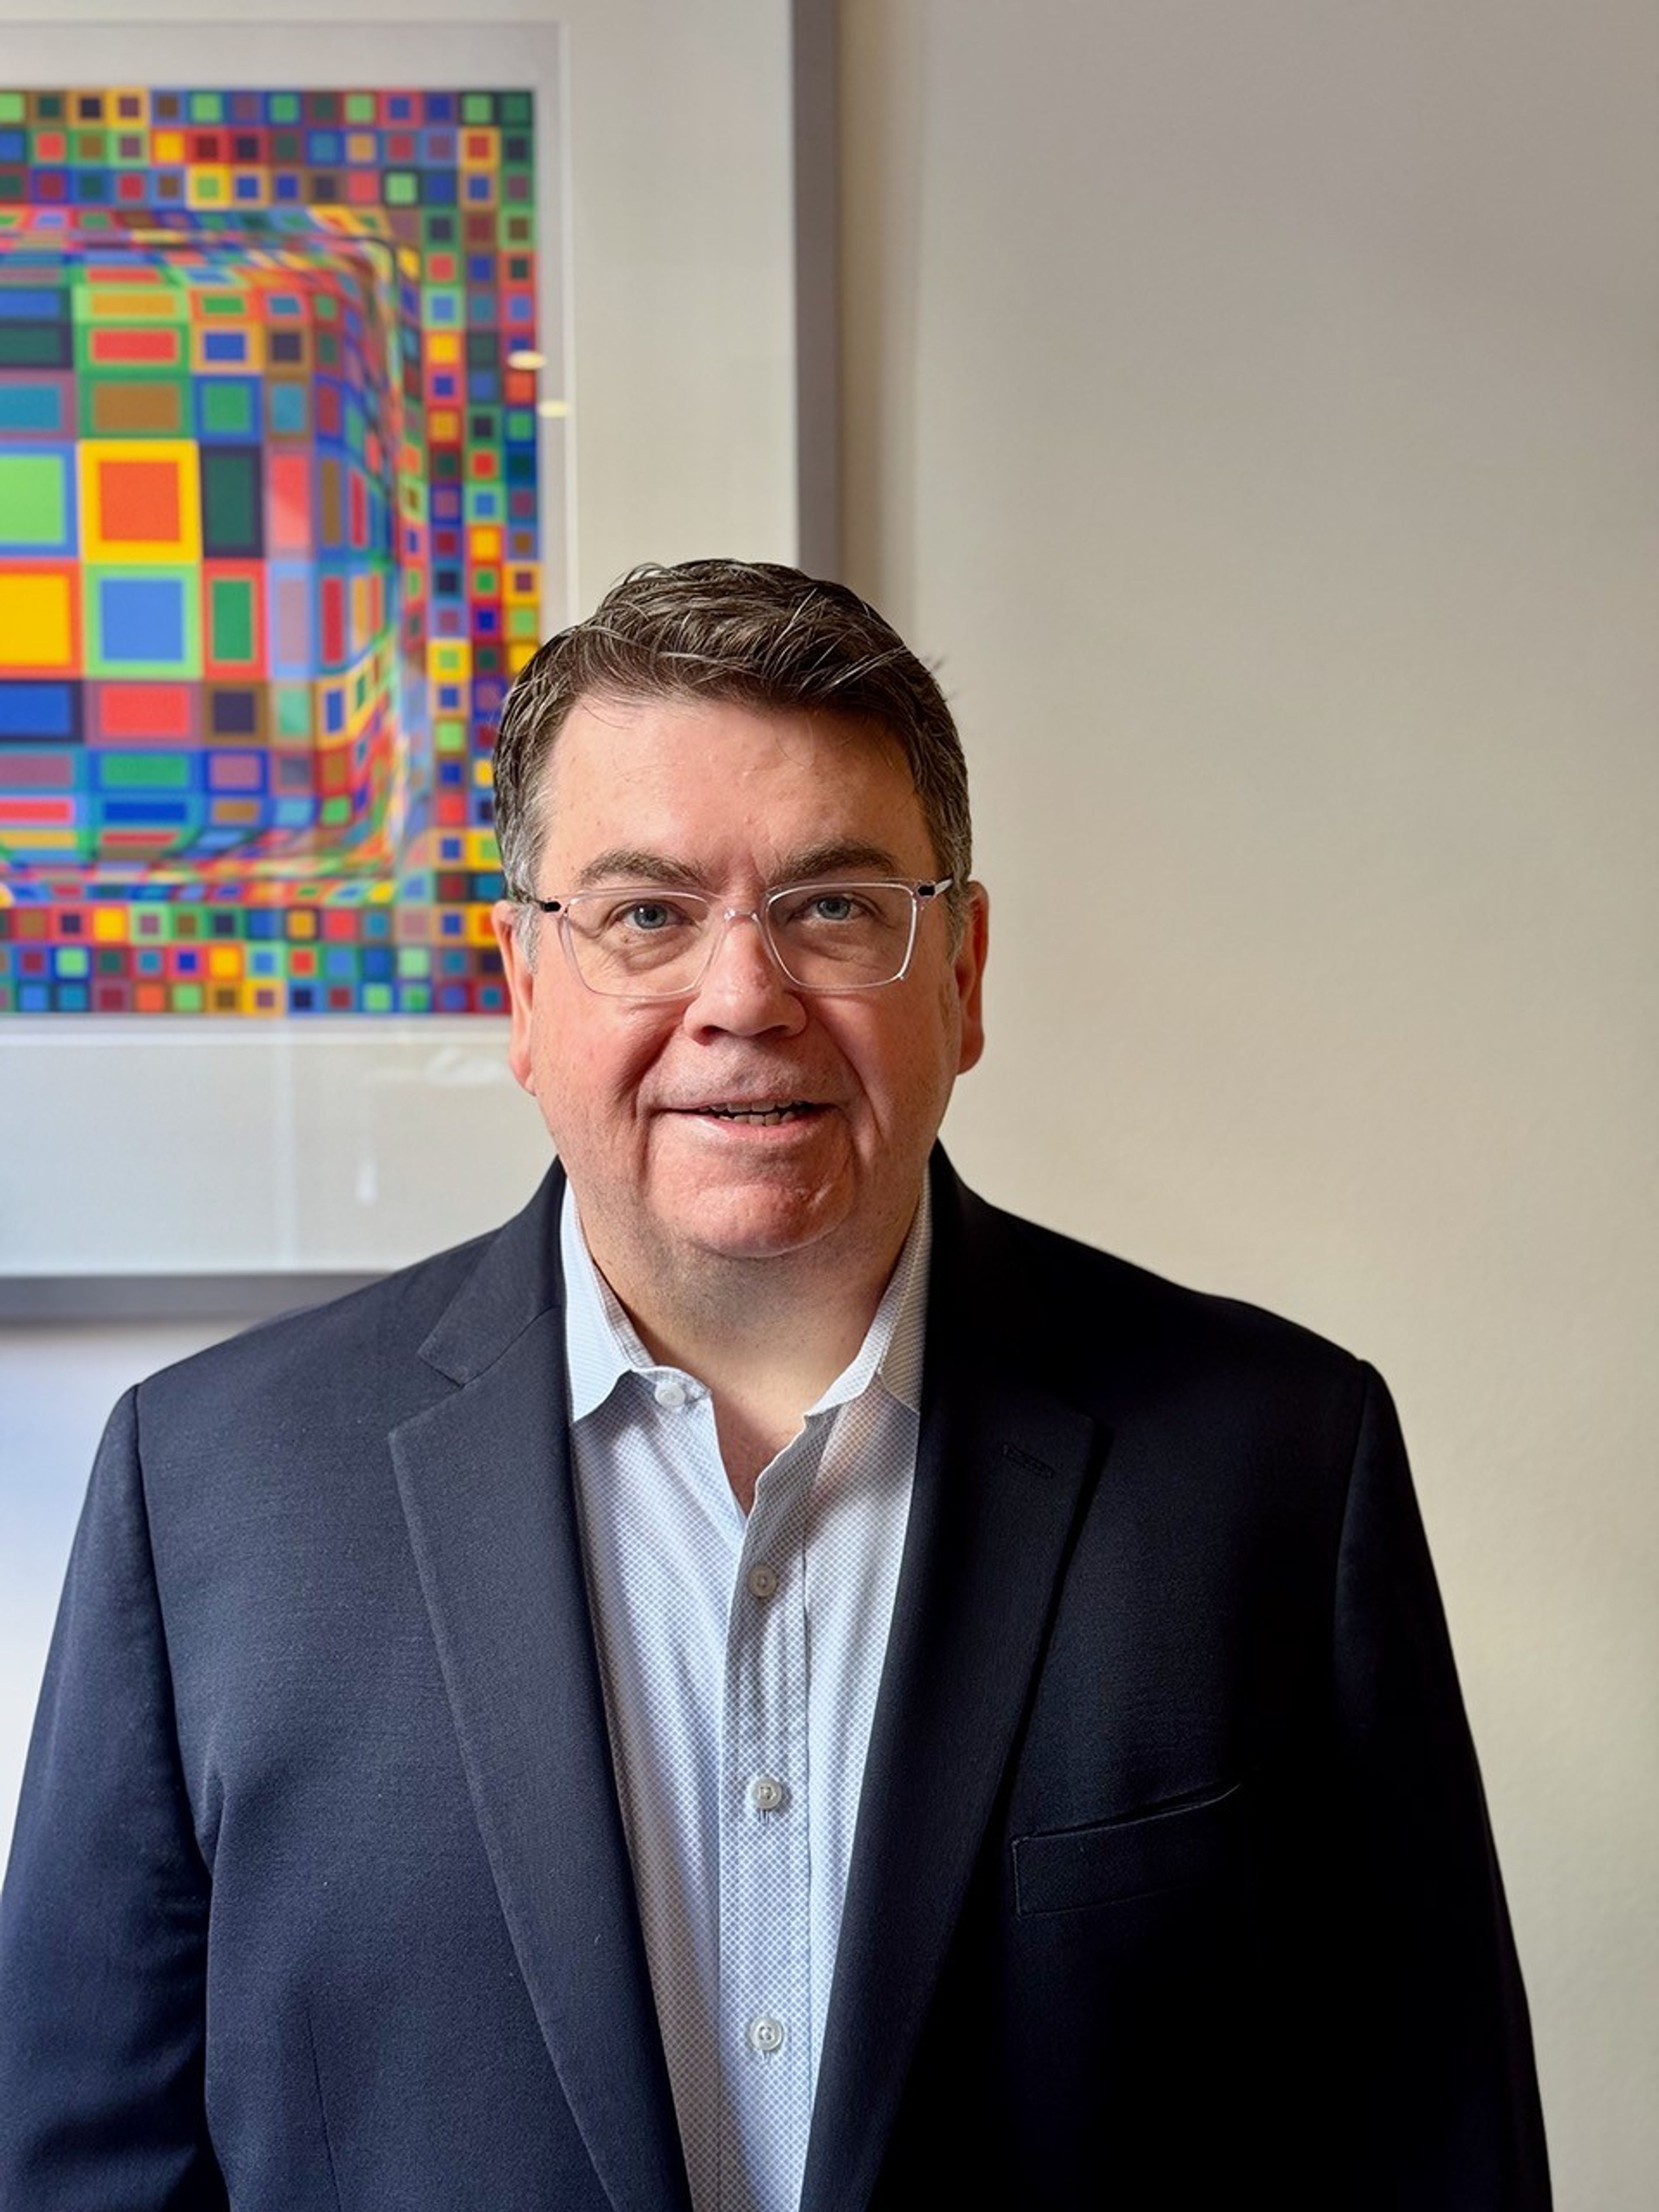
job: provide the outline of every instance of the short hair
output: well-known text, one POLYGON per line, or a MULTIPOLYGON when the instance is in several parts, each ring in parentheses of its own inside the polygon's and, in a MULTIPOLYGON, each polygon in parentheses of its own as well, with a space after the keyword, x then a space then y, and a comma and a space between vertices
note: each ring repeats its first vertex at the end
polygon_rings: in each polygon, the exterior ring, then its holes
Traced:
POLYGON ((547 824, 540 797, 548 758, 568 714, 581 699, 719 701, 776 711, 821 710, 874 726, 898 744, 909 769, 940 873, 953 879, 947 898, 959 930, 971 865, 971 835, 966 768, 955 723, 935 678, 879 614, 848 588, 781 564, 707 558, 673 565, 641 564, 614 584, 591 616, 553 636, 540 647, 514 683, 502 710, 495 752, 495 823, 507 895, 524 902, 532 893, 547 824))

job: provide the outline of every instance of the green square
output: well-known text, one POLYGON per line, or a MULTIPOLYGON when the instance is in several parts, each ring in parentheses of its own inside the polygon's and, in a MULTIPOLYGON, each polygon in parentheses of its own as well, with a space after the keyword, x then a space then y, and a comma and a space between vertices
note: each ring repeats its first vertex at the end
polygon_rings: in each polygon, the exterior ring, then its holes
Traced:
POLYGON ((532 605, 521 605, 507 609, 507 635, 514 641, 529 641, 538 639, 539 627, 538 609, 532 605))
POLYGON ((90 956, 86 947, 63 946, 56 951, 52 964, 57 975, 61 979, 85 978, 90 972, 90 956))
POLYGON ((219 662, 251 663, 254 653, 253 586, 248 579, 213 578, 210 585, 210 657, 219 662))
POLYGON ((503 126, 529 125, 533 118, 533 97, 528 91, 503 92, 499 97, 499 118, 503 126))
POLYGON ((334 827, 342 825, 350 821, 352 810, 350 799, 343 794, 326 799, 319 811, 319 820, 325 826, 334 827))
POLYGON ((25 96, 21 93, 11 91, 0 91, 0 123, 15 123, 23 121, 26 117, 25 96))
POLYGON ((531 410, 525 409, 509 409, 505 414, 505 434, 508 442, 523 444, 530 442, 533 439, 535 429, 535 418, 531 410))
POLYGON ((23 201, 25 191, 25 178, 21 172, 0 169, 0 203, 18 203, 23 201))
POLYGON ((329 291, 319 291, 313 298, 310 303, 313 319, 320 322, 336 320, 338 314, 338 301, 335 295, 329 291))
POLYGON ((222 180, 210 169, 198 167, 194 173, 194 192, 197 204, 204 204, 222 200, 224 197, 222 180))
POLYGON ((202 988, 197 984, 178 983, 172 988, 172 1010, 178 1012, 199 1012, 202 1009, 204 996, 202 988))
POLYGON ((183 753, 129 751, 106 748, 97 755, 100 783, 104 789, 125 791, 145 790, 176 792, 190 788, 191 759, 183 753))
POLYGON ((430 949, 425 946, 415 945, 398 947, 397 966, 398 975, 407 977, 429 975, 431 966, 430 949))
POLYGON ((220 553, 252 556, 258 544, 260 475, 257 453, 252 448, 202 448, 200 453, 201 515, 204 546, 220 553))
POLYGON ((246 435, 253 429, 252 410, 255 387, 249 382, 224 380, 204 380, 200 390, 204 428, 209 434, 246 435))
POLYGON ((123 973, 124 961, 122 951, 117 947, 105 947, 97 951, 94 964, 94 972, 102 975, 118 975, 123 973))
POLYGON ((64 114, 64 102, 61 94, 43 93, 36 95, 36 118, 45 120, 63 120, 64 114))
POLYGON ((278 684, 276 693, 276 732, 278 738, 309 738, 312 734, 311 702, 308 689, 305 685, 278 684))
POLYGON ((298 132, 282 131, 274 133, 270 143, 271 160, 274 165, 297 164, 301 159, 301 138, 298 132))
POLYGON ((297 94, 284 93, 271 94, 269 108, 270 119, 274 124, 292 124, 299 121, 301 113, 300 98, 297 94))
POLYGON ((477 568, 471 572, 471 594, 475 599, 492 599, 499 596, 500 583, 499 571, 490 568, 477 568))
POLYGON ((244 295, 234 291, 203 291, 196 295, 204 317, 239 318, 244 313, 247 304, 244 295))
POLYGON ((65 462, 59 453, 0 454, 0 546, 8 551, 61 546, 67 534, 65 462))
POLYGON ((465 724, 457 720, 440 718, 434 722, 434 742, 435 750, 444 753, 464 753, 466 749, 466 737, 465 724))
POLYGON ((415 173, 406 171, 389 171, 384 173, 382 186, 383 198, 387 205, 414 205, 418 200, 418 180, 415 173))
POLYGON ((189 101, 190 120, 195 123, 216 123, 222 120, 224 112, 223 94, 210 91, 197 91, 191 94, 189 101))
POLYGON ((487 125, 495 122, 495 95, 486 93, 468 93, 462 96, 462 118, 464 125, 487 125))
POLYGON ((377 101, 374 94, 356 93, 347 94, 344 105, 347 123, 374 125, 377 119, 377 101))
POLYGON ((428 1012, 430 1006, 430 990, 426 985, 408 985, 401 991, 401 1011, 413 1014, 428 1012))
POLYGON ((370 983, 363 986, 362 994, 362 1008, 365 1012, 382 1013, 392 1011, 393 995, 391 987, 384 983, 370 983))

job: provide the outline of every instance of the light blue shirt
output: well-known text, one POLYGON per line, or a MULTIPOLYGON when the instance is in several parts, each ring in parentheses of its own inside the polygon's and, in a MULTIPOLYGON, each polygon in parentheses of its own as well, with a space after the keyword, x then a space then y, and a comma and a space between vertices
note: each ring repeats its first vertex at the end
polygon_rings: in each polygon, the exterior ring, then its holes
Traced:
POLYGON ((910 1504, 917 1443, 930 1229, 927 1194, 859 1354, 806 1414, 801 1431, 763 1471, 746 1519, 725 1474, 708 1390, 690 1374, 654 1364, 588 1254, 568 1189, 561 1223, 574 1474, 611 1739, 653 1992, 696 2212, 794 2212, 799 2198, 865 1762, 910 1504))

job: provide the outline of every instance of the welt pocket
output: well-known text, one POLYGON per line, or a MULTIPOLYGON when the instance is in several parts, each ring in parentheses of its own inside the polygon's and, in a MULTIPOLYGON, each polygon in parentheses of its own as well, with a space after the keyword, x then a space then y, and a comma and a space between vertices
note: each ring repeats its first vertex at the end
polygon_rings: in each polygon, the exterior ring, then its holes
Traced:
POLYGON ((1234 1858, 1243 1786, 1234 1785, 1207 1796, 1152 1809, 1133 1817, 1017 1838, 1012 1844, 1016 1912, 1027 1917, 1116 1902, 1203 1883, 1218 1876, 1234 1858))

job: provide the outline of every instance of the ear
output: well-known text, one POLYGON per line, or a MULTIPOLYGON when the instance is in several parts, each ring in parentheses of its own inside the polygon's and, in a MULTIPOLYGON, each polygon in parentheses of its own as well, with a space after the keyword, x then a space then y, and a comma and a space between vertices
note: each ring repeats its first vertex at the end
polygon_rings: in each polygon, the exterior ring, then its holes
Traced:
POLYGON ((974 880, 969 884, 969 900, 961 940, 953 962, 953 976, 961 1019, 961 1041, 957 1073, 965 1073, 977 1063, 983 1051, 982 982, 988 947, 988 895, 981 884, 974 880))
POLYGON ((521 908, 514 902, 504 899, 495 902, 492 910, 492 927, 501 953, 510 998, 511 1028, 507 1054, 508 1065, 517 1082, 533 1096, 535 1088, 531 1047, 536 975, 520 933, 521 908))

